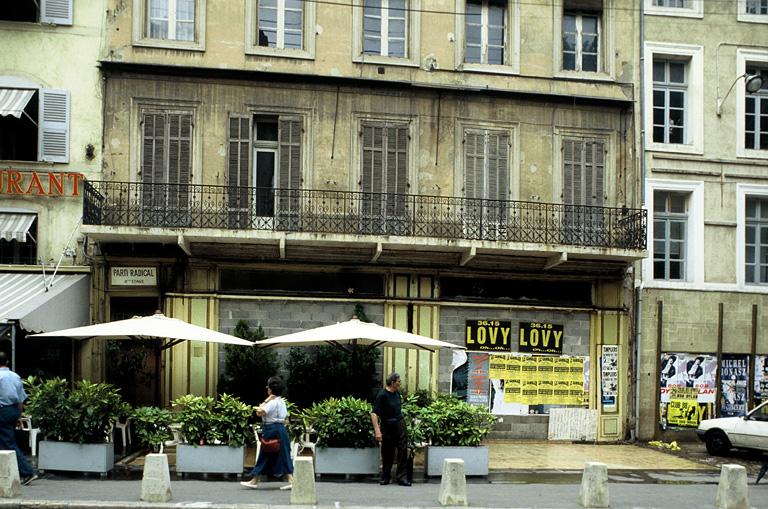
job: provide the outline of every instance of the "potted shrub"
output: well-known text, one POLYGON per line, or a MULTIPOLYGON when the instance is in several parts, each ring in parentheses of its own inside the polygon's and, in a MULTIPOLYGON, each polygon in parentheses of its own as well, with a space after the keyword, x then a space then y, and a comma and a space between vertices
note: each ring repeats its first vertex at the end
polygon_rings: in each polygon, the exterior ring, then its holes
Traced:
POLYGON ((441 396, 420 411, 418 418, 425 438, 428 442, 426 471, 428 476, 441 475, 443 460, 447 458, 459 458, 465 460, 465 475, 488 475, 488 447, 479 445, 493 427, 496 419, 487 409, 469 404, 451 396, 441 396))
POLYGON ((67 380, 56 378, 43 381, 30 376, 26 381, 29 398, 26 408, 43 439, 39 446, 38 464, 39 470, 53 470, 95 472, 104 475, 114 467, 114 444, 109 442, 111 430, 118 417, 127 411, 127 404, 123 402, 118 389, 110 384, 90 382, 86 380, 77 381, 71 389, 67 380))
POLYGON ((135 435, 139 444, 147 448, 153 453, 159 452, 162 444, 166 441, 172 439, 172 433, 170 428, 173 418, 172 413, 168 410, 150 406, 136 408, 131 415, 135 435))
POLYGON ((171 403, 178 410, 174 416, 180 425, 180 430, 184 443, 176 445, 176 471, 181 474, 190 472, 207 473, 230 473, 239 474, 243 472, 244 454, 244 445, 249 435, 253 434, 250 420, 254 409, 235 397, 224 394, 217 400, 211 397, 190 395, 182 396, 171 403))
POLYGON ((377 474, 379 470, 379 449, 375 445, 374 435, 370 415, 372 408, 370 403, 353 397, 344 397, 340 398, 330 398, 314 404, 303 412, 302 417, 308 428, 316 433, 315 470, 317 474, 377 474))

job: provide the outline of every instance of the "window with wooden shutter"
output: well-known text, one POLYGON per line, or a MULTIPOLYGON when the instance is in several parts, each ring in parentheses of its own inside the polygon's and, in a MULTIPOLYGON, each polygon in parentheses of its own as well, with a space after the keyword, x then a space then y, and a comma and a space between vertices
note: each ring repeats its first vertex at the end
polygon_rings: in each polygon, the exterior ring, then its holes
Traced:
POLYGON ((302 135, 302 118, 288 117, 280 117, 278 124, 278 134, 279 152, 278 156, 279 166, 277 181, 280 191, 278 196, 281 219, 281 229, 298 229, 298 218, 301 206, 302 159, 301 155, 302 135))
POLYGON ((43 23, 48 23, 60 25, 73 25, 73 0, 40 0, 40 21, 43 23))
POLYGON ((564 231, 564 242, 569 243, 599 245, 607 241, 604 222, 604 217, 602 207, 605 201, 605 157, 606 145, 604 140, 576 138, 563 138, 562 143, 563 185, 562 199, 565 206, 563 215, 564 231))
POLYGON ((466 208, 466 212, 470 217, 478 218, 483 217, 494 222, 504 221, 506 208, 506 202, 509 198, 509 159, 510 137, 508 132, 482 129, 465 129, 464 134, 464 196, 469 199, 466 208))
POLYGON ((41 161, 69 163, 69 130, 70 108, 70 96, 68 90, 42 89, 40 93, 39 123, 39 148, 38 153, 41 161))
POLYGON ((230 115, 228 126, 228 146, 227 175, 229 219, 229 228, 242 228, 249 225, 249 210, 251 205, 250 194, 251 181, 250 166, 252 119, 250 115, 230 115))

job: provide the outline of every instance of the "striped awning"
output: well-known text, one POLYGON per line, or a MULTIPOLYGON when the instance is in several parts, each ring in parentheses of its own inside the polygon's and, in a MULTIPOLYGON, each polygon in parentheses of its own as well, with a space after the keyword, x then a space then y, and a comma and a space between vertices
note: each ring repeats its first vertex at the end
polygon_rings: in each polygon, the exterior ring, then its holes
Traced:
POLYGON ((89 319, 90 279, 89 274, 60 274, 53 276, 46 276, 41 273, 0 273, 0 324, 18 323, 23 330, 34 332, 45 332, 86 325, 89 319))
POLYGON ((19 119, 23 113, 23 111, 34 94, 36 90, 22 89, 0 88, 0 116, 6 116, 11 115, 19 119))
POLYGON ((19 242, 26 242, 27 236, 29 230, 36 218, 36 214, 0 212, 0 239, 9 241, 16 240, 19 242))

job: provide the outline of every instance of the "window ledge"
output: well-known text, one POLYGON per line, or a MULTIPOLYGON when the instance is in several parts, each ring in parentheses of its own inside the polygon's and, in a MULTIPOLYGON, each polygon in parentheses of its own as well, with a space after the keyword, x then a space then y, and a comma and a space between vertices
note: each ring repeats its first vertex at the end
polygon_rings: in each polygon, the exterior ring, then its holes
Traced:
POLYGON ((703 155, 703 150, 699 146, 692 144, 667 144, 648 142, 646 149, 647 151, 654 152, 682 153, 687 154, 703 155))
POLYGON ((519 75, 519 71, 517 68, 507 65, 482 64, 468 63, 463 63, 456 68, 457 71, 464 72, 475 72, 492 74, 513 75, 519 75))
POLYGON ((413 59, 394 57, 389 57, 378 55, 370 55, 360 54, 352 58, 352 62, 361 64, 382 65, 413 67, 419 67, 419 63, 413 59))
POLYGON ((162 49, 166 49, 201 52, 205 52, 205 48, 203 44, 198 42, 178 41, 173 40, 155 39, 144 38, 139 40, 134 40, 132 44, 133 46, 142 47, 162 49))
POLYGON ((609 82, 615 82, 615 79, 607 73, 603 72, 572 71, 561 70, 554 75, 555 78, 590 81, 609 82))
POLYGON ((256 46, 247 46, 245 52, 246 55, 255 56, 266 56, 279 58, 283 58, 307 60, 314 60, 314 55, 312 52, 305 50, 285 49, 256 46))
POLYGON ((739 13, 737 17, 737 22, 755 23, 764 24, 768 24, 768 15, 749 14, 743 13, 739 13))
POLYGON ((760 150, 748 149, 740 148, 737 154, 737 158, 744 159, 749 159, 768 160, 768 150, 760 150))
POLYGON ((643 283, 643 288, 650 290, 688 290, 718 292, 738 292, 754 294, 768 294, 768 285, 764 284, 717 283, 709 282, 696 283, 690 282, 673 282, 657 280, 649 280, 643 283))
POLYGON ((695 18, 703 19, 703 12, 691 9, 675 8, 668 8, 655 7, 646 9, 643 14, 658 16, 678 17, 695 18))

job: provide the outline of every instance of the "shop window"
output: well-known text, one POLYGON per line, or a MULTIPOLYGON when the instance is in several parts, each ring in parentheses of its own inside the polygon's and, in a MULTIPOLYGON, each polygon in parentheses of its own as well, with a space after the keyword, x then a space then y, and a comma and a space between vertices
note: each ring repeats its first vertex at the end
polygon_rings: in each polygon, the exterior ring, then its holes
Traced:
POLYGON ((453 277, 443 277, 440 281, 440 294, 442 299, 458 301, 479 302, 525 303, 529 304, 533 302, 577 306, 589 306, 591 302, 591 294, 592 288, 590 282, 560 281, 520 280, 453 277))
POLYGON ((0 21, 23 22, 39 22, 48 24, 65 25, 73 25, 73 0, 5 0, 0 3, 0 21))
POLYGON ((61 162, 65 163, 69 161, 69 134, 70 100, 69 92, 65 90, 41 89, 0 88, 0 160, 61 162))
POLYGON ((369 274, 351 271, 324 273, 280 271, 247 270, 232 268, 226 268, 220 270, 220 287, 223 292, 254 293, 269 295, 294 295, 303 296, 308 295, 346 297, 350 298, 371 297, 384 297, 384 276, 379 274, 369 274))
MULTIPOLYGON (((0 264, 23 265, 35 265, 38 263, 37 256, 37 222, 36 218, 25 232, 18 231, 16 237, 22 238, 7 238, 8 236, 0 239, 0 264)), ((0 212, 0 221, 6 221, 7 216, 0 212)), ((3 228, 5 231, 5 224, 3 228)))

